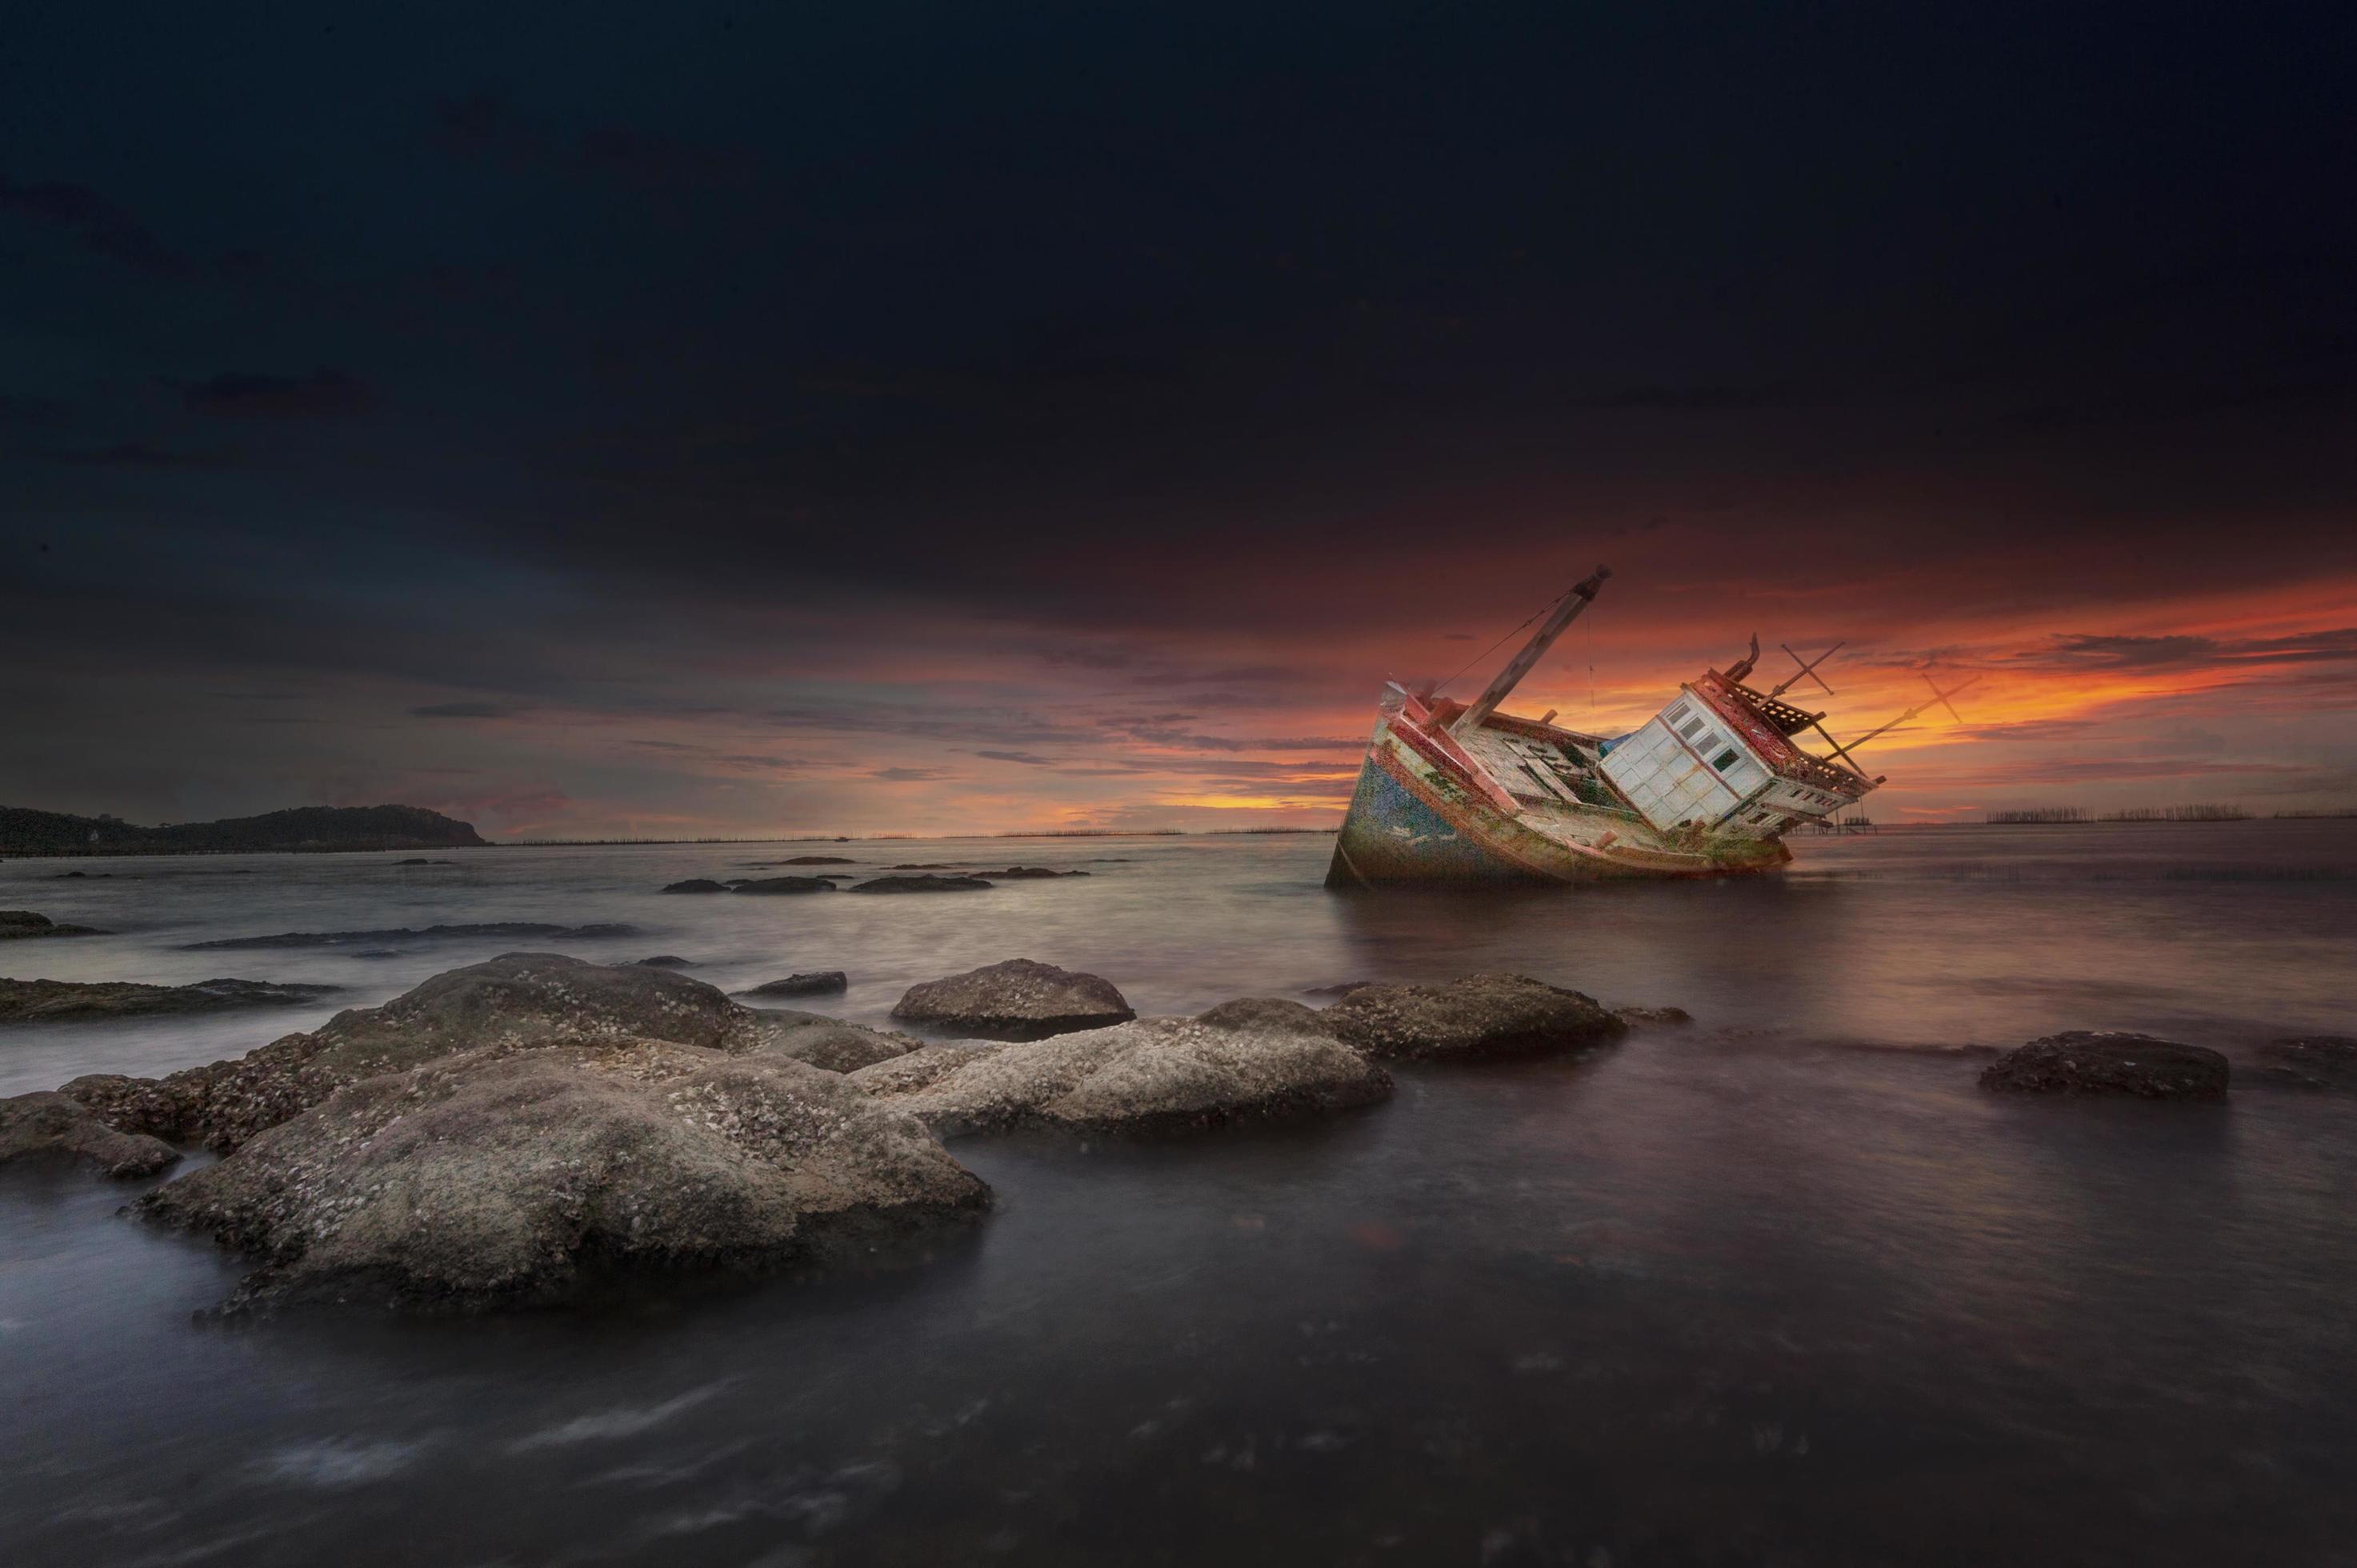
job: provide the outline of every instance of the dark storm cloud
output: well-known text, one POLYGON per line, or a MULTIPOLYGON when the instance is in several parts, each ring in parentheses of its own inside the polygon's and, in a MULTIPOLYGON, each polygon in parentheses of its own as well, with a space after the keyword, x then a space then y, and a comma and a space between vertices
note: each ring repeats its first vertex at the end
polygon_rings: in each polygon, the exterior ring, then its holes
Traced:
POLYGON ((188 259, 170 248, 145 224, 87 186, 57 180, 20 182, 0 175, 0 210, 56 226, 72 234, 90 252, 156 277, 178 278, 193 270, 188 259))
MULTIPOLYGON (((877 792, 849 770, 939 763, 944 746, 1090 761, 1018 776, 1078 811, 1082 773, 1134 776, 1136 795, 1227 759, 1355 753, 1363 702, 1385 673, 1455 664, 1606 555, 1620 574, 1589 626, 1625 682, 1774 611, 1889 648, 1953 641, 2007 677, 2122 690, 2264 670, 2316 671, 2299 701, 2340 699, 2339 609, 2253 607, 2357 574, 2357 452, 2344 427, 2356 357, 2356 123, 2344 110, 2357 13, 2139 12, 2136 28, 2085 8, 1355 7, 646 7, 546 17, 432 1, 329 34, 236 8, 205 12, 200 70, 178 31, 127 26, 108 7, 49 7, 0 63, 0 317, 12 390, 70 399, 66 414, 1 411, 0 491, 53 548, 0 570, 0 632, 66 669, 91 776, 154 777, 117 699, 75 684, 95 670, 150 669, 158 685, 292 675, 346 685, 349 746, 533 757, 580 733, 579 801, 622 759, 745 771, 771 737, 839 772, 838 801, 958 807, 953 779, 877 792), (609 725, 627 714, 700 750, 626 749, 609 725), (2169 609, 2200 593, 2244 596, 2244 621, 2169 609)), ((504 780, 516 811, 568 810, 535 761, 504 780)))
POLYGON ((530 710, 518 704, 487 701, 460 700, 415 706, 408 710, 412 716, 425 718, 499 718, 517 715, 530 710))
POLYGON ((2357 628, 2336 628, 2282 637, 2225 639, 2200 635, 2130 635, 2064 634, 2050 639, 2041 647, 2008 658, 2005 662, 2016 668, 2083 669, 2130 671, 2214 668, 2242 664, 2289 664, 2357 661, 2357 628))
POLYGON ((1678 413, 1712 413, 1749 411, 1792 400, 1792 389, 1788 382, 1761 386, 1717 385, 1678 386, 1645 385, 1626 387, 1608 392, 1571 397, 1570 406, 1608 412, 1641 411, 1678 413))
POLYGON ((1090 732, 1025 710, 967 706, 952 703, 876 702, 865 703, 813 702, 771 709, 764 716, 780 727, 823 733, 925 736, 961 740, 1036 742, 1088 738, 1090 732))
POLYGON ((519 163, 536 158, 544 152, 544 141, 509 102, 494 93, 476 91, 442 98, 432 108, 431 141, 442 151, 458 158, 490 158, 519 163))
POLYGON ((0 424, 26 425, 46 425, 62 423, 69 414, 68 406, 59 400, 39 396, 0 394, 0 424))
POLYGON ((51 460, 70 467, 104 468, 165 470, 214 470, 234 467, 241 459, 235 448, 182 449, 160 446, 146 442, 123 442, 99 447, 66 450, 50 454, 51 460))
POLYGON ((282 420, 348 418, 369 412, 375 399, 367 384, 341 371, 323 367, 305 376, 248 371, 221 372, 181 388, 185 405, 193 412, 230 417, 282 420))
POLYGON ((1349 751, 1361 743, 1346 737, 1246 737, 1211 735, 1161 725, 1110 720, 1103 722, 1105 727, 1146 744, 1179 749, 1220 752, 1285 751, 1349 751))

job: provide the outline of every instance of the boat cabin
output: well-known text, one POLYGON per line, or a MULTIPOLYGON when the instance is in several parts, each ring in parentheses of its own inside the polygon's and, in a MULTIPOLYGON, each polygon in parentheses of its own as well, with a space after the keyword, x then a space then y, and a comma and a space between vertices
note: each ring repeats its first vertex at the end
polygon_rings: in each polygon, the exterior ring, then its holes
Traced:
POLYGON ((1695 826, 1745 837, 1775 838, 1801 822, 1820 821, 1863 797, 1873 781, 1802 751, 1790 738, 1819 718, 1743 684, 1741 680, 1714 670, 1680 688, 1680 696, 1636 731, 1609 745, 1601 765, 1602 774, 1651 826, 1663 832, 1695 826))

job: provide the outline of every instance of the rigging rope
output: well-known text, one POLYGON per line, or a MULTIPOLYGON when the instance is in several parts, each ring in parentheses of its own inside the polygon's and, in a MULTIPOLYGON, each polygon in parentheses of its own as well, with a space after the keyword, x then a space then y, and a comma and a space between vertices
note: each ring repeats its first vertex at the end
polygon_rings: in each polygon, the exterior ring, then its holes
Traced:
POLYGON ((1433 689, 1435 694, 1495 651, 1518 633, 1555 607, 1571 590, 1567 589, 1552 598, 1524 620, 1503 635, 1487 649, 1477 654, 1458 671, 1437 683, 1433 689))

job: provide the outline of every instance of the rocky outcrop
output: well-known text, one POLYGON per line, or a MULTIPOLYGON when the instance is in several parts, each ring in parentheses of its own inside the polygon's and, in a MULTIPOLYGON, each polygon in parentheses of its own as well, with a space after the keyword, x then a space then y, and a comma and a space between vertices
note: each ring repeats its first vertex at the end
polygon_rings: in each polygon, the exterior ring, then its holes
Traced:
POLYGON ((844 971, 795 972, 778 980, 769 982, 737 993, 742 996, 769 997, 839 993, 847 990, 847 977, 844 971))
POLYGON ((1212 1026, 1232 1029, 1264 1028, 1334 1036, 1334 1021, 1325 1013, 1289 999, 1261 997, 1235 999, 1216 1006, 1198 1015, 1198 1021, 1212 1026))
POLYGON ((825 1257, 982 1212, 989 1189, 952 1158, 918 1120, 856 1090, 845 1079, 769 1050, 739 1055, 711 1047, 621 1036, 592 1043, 509 1042, 352 1082, 216 1164, 152 1193, 139 1207, 147 1217, 212 1236, 262 1262, 226 1304, 232 1310, 332 1300, 433 1312, 574 1302, 614 1271, 766 1267, 825 1257))
POLYGON ((2260 1047, 2261 1079, 2273 1086, 2311 1090, 2357 1090, 2357 1037, 2316 1036, 2281 1038, 2260 1047))
POLYGON ((587 940, 635 935, 636 928, 622 923, 602 923, 574 927, 537 922, 495 922, 438 925, 420 929, 404 928, 328 932, 292 932, 209 940, 184 945, 184 950, 296 949, 446 940, 587 940))
POLYGON ((121 983, 92 983, 0 979, 0 1022, 27 1022, 60 1019, 196 1014, 258 1006, 306 1005, 340 988, 323 984, 285 984, 222 977, 178 986, 121 983))
POLYGON ((1661 1006, 1655 1007, 1627 1005, 1611 1009, 1614 1015, 1631 1026, 1669 1026, 1687 1025, 1693 1022, 1692 1015, 1684 1009, 1674 1006, 1661 1006))
POLYGON ((724 883, 707 878, 690 878, 665 886, 660 891, 666 894, 718 894, 729 891, 729 887, 724 883))
POLYGON ((835 890, 832 881, 823 877, 801 875, 785 876, 758 879, 745 879, 735 883, 733 890, 739 895, 785 895, 831 892, 835 890))
POLYGON ((2132 1033, 2073 1031, 2032 1040, 1989 1065, 1979 1076, 1980 1087, 1996 1091, 2125 1095, 2146 1099, 2213 1101, 2226 1098, 2230 1081, 2229 1059, 2217 1051, 2132 1033))
POLYGON ((99 929, 78 925, 55 922, 46 916, 25 910, 0 910, 0 940, 111 934, 99 929))
POLYGON ((922 1042, 903 1035, 810 1014, 794 1014, 782 1018, 773 1050, 833 1072, 847 1073, 903 1056, 920 1047, 922 1042))
POLYGON ((1437 985, 1372 985, 1358 988, 1325 1013, 1339 1037, 1376 1058, 1465 1058, 1543 1054, 1597 1046, 1625 1035, 1629 1025, 1586 994, 1512 973, 1479 973, 1437 985))
POLYGON ((973 873, 974 876, 994 880, 1005 880, 1049 879, 1060 877, 1084 877, 1091 875, 1085 871, 1071 870, 1060 871, 1043 867, 1016 865, 998 870, 983 870, 973 873))
POLYGON ((1033 1040, 1065 1032, 1099 1028, 1133 1019, 1136 1015, 1113 983, 1100 977, 1020 958, 910 987, 892 1010, 891 1017, 980 1037, 1007 1040, 1033 1040))
POLYGON ((774 863, 778 865, 852 865, 856 863, 853 857, 821 854, 804 854, 791 857, 774 863))
POLYGON ((972 875, 902 875, 877 877, 856 884, 845 890, 851 893, 887 894, 976 891, 991 889, 993 884, 972 875))
POLYGON ((635 967, 671 969, 683 969, 695 966, 692 961, 679 955, 663 954, 635 961, 635 967))
POLYGON ((352 1083, 484 1047, 552 1038, 582 1040, 652 1039, 739 1054, 775 1043, 778 1023, 731 1001, 715 987, 677 973, 632 966, 599 966, 556 955, 511 954, 437 975, 380 1007, 346 1010, 315 1031, 288 1036, 246 1055, 151 1079, 90 1074, 61 1089, 118 1128, 229 1151, 352 1083))
POLYGON ((1215 1010, 1200 1018, 1153 1018, 1028 1043, 935 1045, 853 1073, 850 1080, 886 1103, 910 1111, 944 1136, 1040 1125, 1092 1133, 1151 1133, 1253 1120, 1306 1117, 1378 1101, 1391 1094, 1393 1084, 1382 1069, 1328 1032, 1278 1013, 1215 1010))
POLYGON ((80 1102, 59 1092, 38 1092, 0 1100, 0 1167, 16 1163, 69 1162, 95 1166, 112 1177, 148 1176, 165 1169, 181 1157, 178 1151, 155 1137, 117 1130, 80 1102))

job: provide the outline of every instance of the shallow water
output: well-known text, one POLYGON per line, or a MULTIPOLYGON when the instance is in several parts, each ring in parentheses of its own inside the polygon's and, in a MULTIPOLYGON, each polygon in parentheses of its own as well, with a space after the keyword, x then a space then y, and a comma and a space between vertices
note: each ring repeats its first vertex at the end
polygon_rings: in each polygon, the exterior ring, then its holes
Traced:
MULTIPOLYGON (((797 969, 845 967, 854 989, 823 1009, 878 1020, 907 983, 1019 953, 1106 973, 1148 1013, 1351 981, 1512 967, 1622 1002, 1681 1004, 1701 1020, 1580 1061, 1405 1073, 1393 1102, 1319 1126, 1146 1144, 958 1143, 1001 1202, 977 1233, 915 1269, 654 1294, 590 1315, 419 1326, 310 1316, 238 1331, 193 1325, 238 1272, 210 1247, 113 1217, 132 1189, 51 1173, 0 1176, 0 1537, 21 1562, 932 1562, 1748 1563, 2356 1561, 2357 1101, 2241 1089, 2227 1107, 2034 1103, 1981 1096, 1973 1056, 1867 1047, 2007 1045, 2061 1027, 2145 1027, 2230 1051, 2292 1031, 2357 1031, 2357 822, 1955 830, 1805 842, 1781 878, 1484 899, 1325 895, 1323 837, 452 852, 455 867, 393 868, 386 856, 79 862, 114 878, 54 881, 58 862, 0 863, 0 901, 122 933, 0 948, 0 969, 21 977, 327 981, 362 1004, 509 943, 191 953, 180 944, 225 936, 501 919, 631 922, 640 935, 566 946, 588 959, 679 953, 732 990, 797 969), (811 849, 895 861, 1083 865, 1092 876, 943 897, 665 897, 656 887, 811 849)), ((43 1089, 83 1070, 156 1071, 230 1054, 326 1016, 326 1006, 206 1021, 20 1028, 0 1036, 0 1090, 43 1089)))

